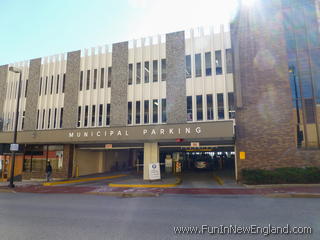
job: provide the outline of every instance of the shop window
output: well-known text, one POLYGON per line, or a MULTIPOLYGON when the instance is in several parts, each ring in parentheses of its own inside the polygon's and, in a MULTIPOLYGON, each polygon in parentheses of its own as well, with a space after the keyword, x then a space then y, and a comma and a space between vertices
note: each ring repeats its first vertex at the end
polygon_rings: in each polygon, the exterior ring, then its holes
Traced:
POLYGON ((187 121, 191 121, 193 120, 193 116, 192 101, 192 96, 187 96, 187 121))
POLYGON ((199 96, 196 96, 197 115, 197 119, 198 121, 202 121, 203 119, 203 106, 202 99, 202 95, 197 95, 199 96))
POLYGON ((153 100, 153 104, 152 108, 154 109, 152 109, 153 113, 153 123, 158 123, 158 100, 156 99, 153 100))
POLYGON ((191 78, 192 76, 191 60, 191 55, 187 55, 185 60, 186 62, 186 78, 191 78))
POLYGON ((135 123, 138 124, 140 124, 140 101, 136 101, 136 119, 135 123))
POLYGON ((128 102, 128 124, 132 124, 132 102, 128 102))
POLYGON ((220 94, 217 94, 218 111, 218 119, 220 120, 225 118, 224 115, 224 97, 222 93, 218 93, 220 94))
POLYGON ((147 62, 144 62, 144 83, 149 83, 149 76, 150 70, 149 65, 149 61, 145 61, 147 62))
POLYGON ((158 82, 158 61, 157 60, 153 60, 153 82, 158 82))
POLYGON ((162 81, 166 81, 166 73, 167 75, 166 66, 166 59, 161 59, 161 79, 162 81))
POLYGON ((202 76, 201 67, 201 54, 195 54, 195 69, 196 77, 200 77, 202 76))
POLYGON ((104 88, 104 77, 105 79, 104 74, 104 68, 101 68, 100 73, 100 88, 104 88))
POLYGON ((215 51, 215 59, 216 71, 216 75, 221 75, 223 74, 222 65, 222 61, 221 50, 217 51, 215 51))
POLYGON ((213 104, 213 95, 211 94, 207 94, 207 120, 212 120, 214 119, 213 104))
POLYGON ((149 100, 145 100, 144 103, 144 122, 145 124, 149 123, 149 100))
POLYGON ((211 76, 212 74, 212 69, 211 56, 211 52, 206 52, 205 55, 205 66, 206 76, 211 76))

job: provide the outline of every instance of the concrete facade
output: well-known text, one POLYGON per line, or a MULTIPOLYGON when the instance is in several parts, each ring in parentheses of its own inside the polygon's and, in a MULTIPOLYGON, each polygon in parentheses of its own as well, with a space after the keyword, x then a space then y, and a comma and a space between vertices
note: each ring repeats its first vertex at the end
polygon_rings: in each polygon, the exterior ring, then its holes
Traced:
POLYGON ((67 56, 66 77, 65 83, 65 87, 64 102, 68 104, 64 104, 63 123, 63 128, 75 128, 77 125, 77 116, 78 94, 79 85, 80 71, 80 63, 81 51, 75 51, 73 52, 69 52, 67 56))
POLYGON ((186 101, 186 84, 185 61, 185 35, 184 30, 180 32, 166 34, 166 48, 167 70, 167 82, 166 86, 167 102, 167 109, 170 109, 167 114, 167 123, 184 123, 187 119, 186 114, 187 110, 186 101))
POLYGON ((294 120, 291 90, 289 81, 288 70, 288 62, 285 43, 283 25, 283 15, 281 9, 281 1, 271 1, 267 3, 264 1, 258 1, 254 8, 247 8, 243 6, 238 17, 237 21, 232 28, 232 37, 233 45, 237 47, 239 59, 235 58, 235 69, 239 70, 235 75, 236 88, 241 88, 235 91, 237 95, 236 101, 240 103, 236 111, 236 137, 237 161, 238 172, 245 168, 266 169, 289 167, 320 166, 320 150, 301 150, 297 149, 296 135, 296 123, 294 120), (246 152, 246 159, 240 160, 239 152, 246 152))
POLYGON ((127 125, 127 116, 128 112, 127 103, 128 69, 128 42, 119 43, 113 44, 112 57, 112 67, 111 90, 111 117, 110 126, 123 126, 127 125))
MULTIPOLYGON (((3 117, 3 113, 4 103, 6 96, 5 94, 7 89, 7 81, 8 69, 8 65, 2 65, 4 66, 0 66, 0 87, 1 85, 0 92, 0 119, 4 118, 3 117)), ((0 123, 0 124, 4 124, 2 123, 0 123)))
POLYGON ((38 105, 39 87, 40 81, 41 59, 42 58, 38 58, 30 61, 29 78, 28 83, 29 85, 27 95, 26 105, 25 124, 25 130, 29 130, 31 131, 36 129, 37 113, 37 109, 38 108, 34 107, 38 105))

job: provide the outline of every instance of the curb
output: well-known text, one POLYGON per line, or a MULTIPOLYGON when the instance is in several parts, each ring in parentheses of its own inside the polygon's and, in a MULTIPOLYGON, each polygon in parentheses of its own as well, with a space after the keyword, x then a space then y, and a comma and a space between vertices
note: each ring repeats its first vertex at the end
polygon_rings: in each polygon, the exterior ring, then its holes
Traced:
POLYGON ((170 188, 175 187, 181 184, 182 183, 182 179, 181 178, 177 178, 176 181, 176 183, 172 184, 119 184, 109 183, 108 185, 109 187, 126 188, 170 188))
POLYGON ((273 194, 265 194, 264 196, 272 198, 320 198, 320 193, 289 193, 275 193, 273 194))
POLYGON ((125 192, 88 192, 84 194, 95 195, 107 196, 120 197, 124 198, 137 197, 159 197, 160 195, 159 193, 145 192, 133 192, 129 193, 125 192))
POLYGON ((286 187, 320 187, 320 184, 276 184, 260 185, 255 185, 241 184, 247 188, 269 188, 286 187))
POLYGON ((98 180, 111 179, 118 178, 126 176, 129 176, 126 174, 119 174, 121 175, 108 176, 104 177, 88 178, 79 179, 73 180, 62 181, 54 182, 48 182, 41 184, 44 186, 51 186, 67 184, 73 183, 86 182, 94 181, 98 180))

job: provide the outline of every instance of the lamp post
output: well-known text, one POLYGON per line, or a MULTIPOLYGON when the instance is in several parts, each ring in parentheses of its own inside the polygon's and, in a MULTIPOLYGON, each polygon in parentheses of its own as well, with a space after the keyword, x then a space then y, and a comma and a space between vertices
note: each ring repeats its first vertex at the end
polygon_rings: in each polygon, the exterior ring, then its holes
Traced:
POLYGON ((295 71, 295 67, 292 65, 290 65, 289 68, 289 72, 292 73, 293 77, 294 86, 295 94, 295 103, 296 107, 297 123, 297 143, 298 147, 301 147, 303 136, 302 137, 302 132, 300 130, 300 113, 299 109, 298 94, 296 79, 295 71))
MULTIPOLYGON (((14 131, 13 144, 16 144, 17 142, 17 131, 19 115, 20 96, 21 89, 22 73, 21 69, 14 67, 9 67, 9 71, 20 74, 19 78, 18 87, 17 103, 16 106, 15 116, 14 131)), ((13 182, 14 182, 14 176, 15 158, 15 152, 12 148, 11 150, 12 161, 11 168, 10 182, 9 186, 10 188, 14 188, 15 186, 13 182)))

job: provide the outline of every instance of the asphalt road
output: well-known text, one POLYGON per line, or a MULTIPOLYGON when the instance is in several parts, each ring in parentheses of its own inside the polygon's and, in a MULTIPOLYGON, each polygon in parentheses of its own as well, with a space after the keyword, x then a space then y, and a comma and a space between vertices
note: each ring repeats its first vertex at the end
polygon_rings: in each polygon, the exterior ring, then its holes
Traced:
POLYGON ((163 239, 251 239, 320 239, 320 208, 319 199, 293 199, 267 198, 256 196, 210 196, 178 195, 165 195, 154 198, 124 198, 105 196, 70 194, 37 194, 15 193, 0 193, 0 240, 37 240, 41 239, 50 240, 59 239, 63 240, 138 239, 146 239, 150 240, 163 239), (260 235, 214 235, 206 233, 202 234, 182 235, 174 234, 173 226, 199 226, 203 225, 218 226, 222 224, 253 225, 266 226, 270 223, 274 226, 284 226, 288 223, 292 226, 309 226, 313 228, 313 235, 271 235, 267 237, 260 235))

